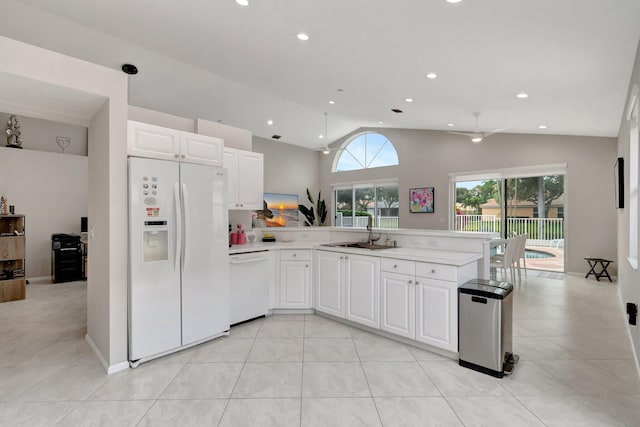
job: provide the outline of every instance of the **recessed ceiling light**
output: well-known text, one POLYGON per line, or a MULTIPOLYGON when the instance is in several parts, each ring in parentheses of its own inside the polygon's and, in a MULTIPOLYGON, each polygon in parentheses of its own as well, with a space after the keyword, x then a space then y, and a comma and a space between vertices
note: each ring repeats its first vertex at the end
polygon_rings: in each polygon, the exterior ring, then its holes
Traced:
POLYGON ((249 5, 249 1, 247 0, 235 0, 236 3, 241 6, 247 6, 249 5))
POLYGON ((448 123, 447 126, 451 127, 456 126, 452 123, 448 123))
POLYGON ((412 103, 414 100, 411 98, 405 98, 405 101, 409 103, 412 103))
POLYGON ((336 104, 334 103, 336 102, 332 100, 331 99, 328 103, 332 105, 336 104))
POLYGON ((268 120, 267 123, 267 125, 271 125, 270 126, 274 124, 273 120, 268 120))
POLYGON ((477 136, 479 137, 475 137, 470 140, 474 143, 480 143, 483 139, 484 138, 477 136))
POLYGON ((324 135, 320 134, 319 137, 319 139, 323 139, 324 137, 324 135))
POLYGON ((427 78, 432 79, 436 79, 438 77, 436 73, 431 72, 426 75, 427 78))
POLYGON ((547 125, 539 125, 538 128, 541 129, 547 129, 547 125))
POLYGON ((309 36, 305 33, 297 33, 296 36, 299 40, 305 41, 309 40, 309 36))
POLYGON ((328 146, 327 146, 323 148, 322 153, 326 155, 330 153, 330 150, 328 146))
POLYGON ((461 2, 463 0, 445 0, 449 3, 452 3, 453 4, 461 2))
POLYGON ((382 124, 385 122, 382 121, 378 121, 378 124, 382 124))
POLYGON ((524 99, 528 98, 529 96, 528 94, 524 92, 521 92, 517 94, 517 98, 524 99))

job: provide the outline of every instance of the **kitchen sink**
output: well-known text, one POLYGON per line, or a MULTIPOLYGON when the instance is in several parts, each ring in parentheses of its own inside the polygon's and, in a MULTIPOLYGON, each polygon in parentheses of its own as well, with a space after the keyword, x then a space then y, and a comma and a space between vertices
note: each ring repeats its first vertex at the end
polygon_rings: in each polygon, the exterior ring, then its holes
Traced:
POLYGON ((324 244, 321 246, 334 247, 357 248, 368 249, 372 250, 387 249, 392 248, 389 246, 373 244, 370 244, 366 242, 339 242, 337 243, 330 243, 324 244))

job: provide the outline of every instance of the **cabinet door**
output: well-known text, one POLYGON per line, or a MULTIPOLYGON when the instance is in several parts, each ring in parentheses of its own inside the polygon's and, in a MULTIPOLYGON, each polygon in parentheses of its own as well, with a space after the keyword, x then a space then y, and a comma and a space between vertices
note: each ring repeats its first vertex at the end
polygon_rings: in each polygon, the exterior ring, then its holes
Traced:
POLYGON ((315 296, 314 301, 315 309, 338 317, 345 318, 343 277, 343 270, 342 266, 345 255, 335 252, 317 251, 314 259, 315 283, 315 296))
POLYGON ((377 257, 361 256, 348 254, 345 258, 346 318, 349 320, 375 328, 380 328, 379 307, 379 295, 380 259, 377 257))
POLYGON ((202 135, 187 133, 181 133, 180 150, 180 160, 184 162, 191 163, 222 167, 223 161, 223 140, 221 139, 202 135))
POLYGON ((414 276, 383 272, 381 275, 381 329, 391 333, 406 337, 411 339, 415 339, 415 283, 414 276))
POLYGON ((180 132, 175 130, 133 121, 128 121, 127 154, 139 157, 150 158, 179 161, 180 145, 180 132))
MULTIPOLYGON (((238 194, 238 150, 229 148, 224 148, 223 155, 223 167, 227 170, 228 182, 228 209, 239 209, 238 194)), ((258 208, 262 210, 262 207, 258 208)))
POLYGON ((416 277, 416 340, 453 352, 458 352, 457 303, 457 284, 452 282, 416 277))
POLYGON ((250 210, 259 209, 263 209, 263 189, 264 185, 263 174, 263 154, 239 150, 238 153, 238 180, 237 189, 239 209, 250 210))
POLYGON ((280 303, 279 304, 280 308, 301 308, 305 309, 310 308, 310 261, 281 261, 280 303))

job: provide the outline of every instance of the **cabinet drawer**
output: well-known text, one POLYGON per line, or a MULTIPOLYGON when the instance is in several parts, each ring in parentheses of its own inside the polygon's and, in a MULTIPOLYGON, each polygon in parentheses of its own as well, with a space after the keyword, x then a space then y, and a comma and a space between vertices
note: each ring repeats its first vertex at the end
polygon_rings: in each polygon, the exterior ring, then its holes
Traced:
POLYGON ((280 257, 281 261, 311 261, 311 251, 307 250, 280 250, 280 257))
POLYGON ((381 258, 381 270, 394 273, 409 275, 413 276, 415 273, 415 262, 413 261, 401 260, 395 259, 381 258))
POLYGON ((455 266, 431 263, 421 262, 416 262, 415 268, 416 268, 415 274, 416 276, 456 282, 457 280, 457 269, 455 266))
POLYGON ((20 259, 25 257, 25 237, 0 237, 0 260, 9 260, 20 259))

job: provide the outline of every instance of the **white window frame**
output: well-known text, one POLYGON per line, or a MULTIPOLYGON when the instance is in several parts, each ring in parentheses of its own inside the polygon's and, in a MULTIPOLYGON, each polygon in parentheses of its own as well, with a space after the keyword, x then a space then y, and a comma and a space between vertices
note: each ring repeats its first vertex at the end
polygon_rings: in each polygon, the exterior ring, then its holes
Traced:
MULTIPOLYGON (((363 181, 353 182, 337 183, 332 185, 331 199, 332 201, 331 207, 332 213, 332 225, 336 227, 335 220, 337 201, 335 197, 335 192, 338 190, 354 190, 366 188, 375 188, 389 186, 395 186, 399 188, 399 181, 396 179, 383 179, 379 180, 371 180, 364 182, 363 181)), ((350 227, 338 227, 339 228, 343 228, 350 229, 350 227)), ((352 201, 352 209, 354 209, 353 203, 352 201)))
MULTIPOLYGON (((356 134, 349 138, 341 145, 340 150, 334 158, 332 164, 331 173, 341 173, 374 169, 391 167, 395 167, 399 166, 400 162, 399 156, 395 144, 383 133, 378 131, 372 130, 367 130, 369 131, 360 132, 356 134), (344 152, 351 143, 358 138, 367 134, 377 134, 381 135, 386 138, 387 142, 392 146, 396 154, 397 160, 398 158, 398 163, 384 166, 366 167, 366 164, 363 168, 344 171, 337 171, 336 169, 341 157, 344 153, 344 152)), ((362 163, 360 159, 356 159, 361 165, 362 163)))

